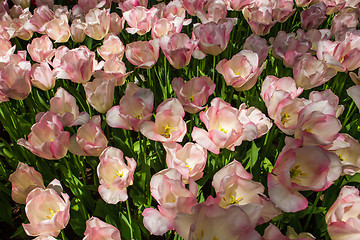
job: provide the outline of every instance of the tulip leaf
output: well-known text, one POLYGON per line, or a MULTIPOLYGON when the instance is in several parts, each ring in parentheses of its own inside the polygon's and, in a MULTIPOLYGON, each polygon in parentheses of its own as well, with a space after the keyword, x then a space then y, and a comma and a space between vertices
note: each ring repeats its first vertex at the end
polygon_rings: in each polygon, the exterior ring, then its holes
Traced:
POLYGON ((260 147, 257 147, 254 141, 253 140, 251 148, 247 151, 245 160, 248 159, 249 159, 245 168, 246 170, 250 168, 250 173, 252 169, 252 168, 256 163, 258 159, 258 153, 260 149, 260 147))

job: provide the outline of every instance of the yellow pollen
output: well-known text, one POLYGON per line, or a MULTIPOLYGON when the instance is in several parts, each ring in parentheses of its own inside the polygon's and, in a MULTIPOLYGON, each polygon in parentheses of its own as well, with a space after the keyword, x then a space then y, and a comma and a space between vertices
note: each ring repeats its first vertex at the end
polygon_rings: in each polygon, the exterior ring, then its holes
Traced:
POLYGON ((220 131, 225 132, 223 133, 227 134, 228 130, 224 129, 221 125, 220 127, 220 131))
POLYGON ((308 175, 305 173, 304 173, 299 169, 300 167, 301 166, 297 165, 292 169, 290 171, 290 178, 294 180, 295 181, 301 182, 301 179, 298 178, 301 177, 308 175))
POLYGON ((339 157, 341 161, 347 161, 347 159, 343 158, 343 157, 340 153, 339 157))
POLYGON ((143 118, 143 114, 141 112, 140 115, 135 114, 134 118, 135 117, 137 119, 142 119, 143 118))
POLYGON ((286 113, 284 113, 281 118, 281 123, 284 124, 288 121, 289 121, 290 115, 286 113))
POLYGON ((310 129, 312 128, 308 129, 303 130, 310 133, 312 133, 312 129, 310 129))
POLYGON ((235 198, 234 196, 231 196, 231 200, 229 204, 230 205, 234 204, 238 204, 242 199, 242 197, 241 196, 236 199, 235 198))
POLYGON ((161 135, 165 137, 165 138, 169 138, 171 133, 174 128, 173 127, 169 127, 169 124, 167 124, 166 127, 161 127, 163 128, 163 132, 159 134, 161 135))
POLYGON ((194 101, 194 96, 191 96, 189 99, 191 103, 194 101))
MULTIPOLYGON (((49 207, 50 216, 46 216, 46 218, 50 219, 54 216, 55 212, 50 208, 49 207)), ((58 211, 59 213, 59 210, 58 211)))

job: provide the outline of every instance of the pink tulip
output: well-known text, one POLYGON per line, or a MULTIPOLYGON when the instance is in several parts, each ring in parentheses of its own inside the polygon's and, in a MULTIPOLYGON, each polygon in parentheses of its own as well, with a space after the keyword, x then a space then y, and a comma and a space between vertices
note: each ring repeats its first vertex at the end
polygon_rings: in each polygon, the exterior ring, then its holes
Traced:
POLYGON ((133 183, 133 177, 136 166, 136 162, 133 158, 125 157, 127 165, 125 163, 122 151, 116 148, 112 147, 108 147, 103 151, 99 157, 100 162, 97 168, 97 173, 99 180, 100 185, 98 189, 100 195, 104 201, 110 204, 116 204, 120 201, 126 201, 128 197, 126 188, 133 183))
POLYGON ((232 86, 238 91, 243 91, 251 89, 255 84, 265 65, 259 66, 259 59, 256 53, 249 50, 242 50, 237 54, 233 56, 230 60, 223 59, 217 64, 216 69, 219 73, 223 75, 225 81, 228 86, 232 86))
POLYGON ((71 35, 71 39, 75 42, 79 43, 84 41, 86 36, 85 31, 86 24, 80 19, 74 19, 71 24, 70 29, 71 35))
POLYGON ((32 60, 39 63, 45 60, 50 60, 53 56, 54 54, 53 45, 50 39, 47 35, 44 35, 40 38, 34 38, 31 43, 27 45, 27 49, 29 54, 30 55, 32 60))
POLYGON ((85 237, 84 236, 83 240, 98 240, 102 239, 115 240, 121 240, 120 231, 112 225, 102 221, 99 218, 95 217, 91 217, 90 219, 86 221, 86 229, 84 233, 85 237))
POLYGON ((243 206, 252 203, 258 204, 264 206, 257 224, 261 224, 269 221, 273 218, 281 213, 280 209, 275 208, 274 204, 266 197, 263 193, 265 189, 261 183, 253 181, 251 176, 243 167, 240 163, 234 160, 216 173, 213 178, 212 185, 216 192, 216 197, 215 202, 217 202, 221 207, 225 208, 231 205, 236 205, 243 206))
POLYGON ((341 160, 343 171, 344 174, 349 175, 353 175, 358 172, 360 171, 360 144, 358 141, 348 134, 343 134, 345 138, 345 142, 349 145, 345 147, 338 149, 334 151, 333 152, 338 155, 341 160))
POLYGON ((230 19, 222 19, 217 23, 213 22, 209 22, 204 24, 194 25, 193 34, 194 38, 199 40, 199 48, 203 53, 207 54, 214 55, 214 56, 219 54, 225 50, 228 44, 230 38, 230 34, 233 28, 234 22, 230 19))
POLYGON ((327 101, 314 101, 303 108, 299 113, 298 118, 298 122, 294 137, 302 140, 304 145, 327 145, 332 143, 337 137, 342 127, 341 122, 337 119, 336 115, 336 111, 334 107, 327 101))
POLYGON ((49 6, 49 7, 51 10, 54 6, 54 0, 36 0, 36 6, 39 7, 45 5, 49 6))
POLYGON ((337 13, 334 17, 332 21, 331 28, 331 32, 335 37, 338 41, 340 37, 343 36, 345 37, 347 31, 351 29, 356 29, 357 25, 358 25, 359 21, 358 22, 359 15, 354 9, 350 9, 343 12, 337 13))
POLYGON ((276 206, 286 212, 296 212, 304 209, 307 207, 308 203, 307 199, 298 192, 310 190, 315 191, 322 191, 328 188, 340 175, 342 171, 340 161, 337 155, 315 146, 309 146, 301 147, 301 141, 286 137, 285 142, 286 144, 279 156, 277 160, 274 168, 268 176, 268 186, 270 199, 274 202, 276 206))
POLYGON ((358 217, 360 213, 360 203, 359 190, 352 186, 344 186, 341 190, 337 199, 331 207, 325 216, 325 220, 328 226, 327 229, 331 238, 335 240, 342 240, 346 239, 353 240, 360 238, 359 226, 360 228, 360 221, 358 217))
POLYGON ((79 114, 79 109, 76 103, 76 99, 70 94, 65 90, 63 88, 59 87, 56 92, 53 98, 50 99, 50 111, 57 114, 58 118, 61 122, 63 126, 68 127, 74 126, 77 125, 81 125, 89 121, 89 114, 84 112, 80 113, 79 114))
POLYGON ((112 12, 111 14, 110 12, 110 27, 109 32, 114 35, 118 35, 123 29, 124 28, 125 20, 124 18, 119 16, 116 12, 112 12))
POLYGON ((173 78, 171 85, 177 97, 183 106, 185 111, 193 114, 198 112, 204 109, 203 105, 207 102, 208 98, 214 91, 216 86, 213 82, 210 77, 204 76, 199 77, 195 77, 191 79, 185 83, 182 78, 173 78))
POLYGON ((255 6, 250 5, 250 6, 245 7, 242 11, 245 18, 249 24, 253 32, 259 35, 266 35, 270 30, 270 28, 278 21, 274 21, 272 17, 273 11, 272 7, 266 6, 255 6))
POLYGON ((11 196, 13 200, 14 201, 21 204, 25 204, 27 195, 34 189, 38 187, 41 188, 45 189, 45 187, 43 181, 42 175, 32 167, 30 167, 27 165, 23 163, 19 162, 16 171, 9 175, 9 181, 11 182, 12 186, 11 196))
POLYGON ((326 6, 323 2, 319 2, 319 3, 312 5, 308 8, 305 10, 301 12, 301 25, 304 30, 312 29, 316 29, 317 28, 327 19, 326 14, 326 6))
POLYGON ((203 171, 205 167, 207 158, 207 152, 200 145, 188 142, 183 147, 177 143, 173 142, 171 143, 164 143, 163 145, 167 153, 166 158, 167 167, 176 169, 180 172, 182 176, 182 180, 188 184, 190 176, 195 182, 203 176, 203 171))
POLYGON ((319 86, 328 81, 338 73, 333 68, 329 68, 324 62, 319 60, 313 56, 309 53, 306 54, 302 55, 294 65, 293 70, 293 76, 295 80, 298 87, 302 87, 306 90, 319 86))
POLYGON ((329 15, 330 15, 337 12, 343 8, 345 6, 346 0, 320 0, 318 1, 322 2, 326 4, 326 14, 329 15))
POLYGON ((207 128, 208 132, 202 129, 195 127, 193 128, 192 135, 193 140, 197 142, 197 143, 215 154, 219 154, 221 148, 226 148, 234 152, 236 146, 239 146, 242 142, 243 126, 238 118, 239 114, 239 110, 233 107, 228 103, 218 98, 216 98, 211 101, 211 106, 205 111, 200 113, 200 118, 207 128))
POLYGON ((32 66, 31 77, 31 84, 36 87, 42 89, 40 90, 46 91, 54 88, 55 84, 55 78, 52 70, 47 62, 44 61, 39 64, 35 64, 32 66))
POLYGON ((66 52, 61 58, 61 62, 59 66, 55 68, 56 76, 57 78, 68 79, 76 83, 85 83, 89 81, 91 77, 94 73, 97 66, 97 62, 95 59, 95 53, 91 51, 85 46, 81 46, 80 48, 73 49, 66 52))
POLYGON ((297 59, 307 52, 308 52, 311 47, 308 41, 302 39, 297 36, 297 38, 295 33, 288 33, 288 34, 283 31, 280 31, 275 38, 270 38, 270 42, 273 46, 273 55, 277 58, 283 60, 285 66, 289 67, 293 67, 297 59))
POLYGON ((17 100, 22 100, 27 97, 31 90, 30 73, 31 75, 31 66, 30 62, 26 61, 22 56, 13 54, 10 58, 9 62, 0 72, 0 91, 5 95, 10 98, 17 100))
POLYGON ((104 80, 99 78, 95 78, 92 82, 90 82, 83 84, 86 95, 86 99, 90 104, 93 107, 100 113, 105 113, 112 107, 113 103, 114 94, 115 86, 115 82, 111 80, 104 80))
POLYGON ((288 227, 287 236, 284 236, 281 232, 276 226, 271 223, 270 223, 268 227, 265 230, 262 240, 297 240, 295 239, 301 240, 312 239, 316 239, 314 236, 309 233, 304 232, 299 234, 299 235, 295 233, 295 232, 289 225, 288 227))
POLYGON ((272 123, 271 123, 269 118, 258 109, 254 107, 251 107, 247 109, 247 107, 245 103, 244 103, 240 105, 239 110, 239 114, 238 118, 243 126, 244 129, 243 134, 243 140, 250 141, 252 141, 264 135, 269 131, 272 126, 272 123))
POLYGON ((145 121, 142 125, 140 129, 141 133, 146 137, 150 139, 155 141, 166 142, 181 142, 186 133, 186 124, 183 118, 185 114, 184 110, 181 104, 176 98, 171 98, 166 100, 158 106, 155 117, 155 122, 149 121, 145 121))
POLYGON ((69 141, 70 136, 69 132, 63 130, 63 126, 55 113, 47 112, 42 116, 40 120, 31 127, 31 132, 28 137, 28 141, 22 138, 17 140, 17 144, 18 144, 26 148, 36 155, 43 158, 50 160, 59 159, 64 157, 68 151, 69 141))
POLYGON ((203 8, 204 2, 203 0, 180 0, 182 4, 182 5, 186 10, 189 15, 194 16, 196 15, 196 13, 198 10, 203 8))
POLYGON ((248 208, 233 205, 226 208, 223 208, 213 203, 203 202, 197 204, 191 209, 191 213, 177 213, 175 220, 175 230, 184 240, 199 239, 237 239, 260 240, 261 238, 258 232, 255 231, 256 223, 260 215, 262 209, 262 205, 248 205, 248 208))
POLYGON ((105 62, 103 66, 104 70, 99 70, 95 71, 94 76, 95 78, 99 78, 104 80, 109 81, 111 80, 115 82, 115 86, 120 86, 124 84, 126 79, 128 75, 132 73, 132 71, 130 72, 126 72, 126 67, 124 62, 117 57, 113 55, 109 60, 105 62))
POLYGON ((196 196, 198 189, 197 185, 190 177, 189 182, 189 189, 186 188, 181 175, 177 170, 171 168, 169 169, 165 169, 155 174, 151 179, 150 184, 151 194, 155 200, 159 203, 158 210, 151 208, 147 208, 142 212, 144 227, 149 230, 151 234, 158 235, 162 235, 166 232, 175 228, 174 220, 178 213, 182 212, 185 213, 190 213, 190 209, 196 202, 196 196))
POLYGON ((203 8, 198 9, 196 13, 197 17, 201 20, 202 23, 205 23, 213 21, 213 22, 217 22, 221 19, 222 19, 226 18, 227 14, 227 7, 225 1, 221 0, 212 0, 207 2, 203 8))
POLYGON ((305 7, 312 3, 314 1, 312 0, 295 0, 296 5, 299 7, 305 7))
POLYGON ((296 9, 293 8, 294 3, 293 0, 275 0, 274 3, 272 15, 273 19, 281 23, 285 22, 287 19, 295 13, 296 9))
POLYGON ((135 34, 136 33, 139 35, 143 35, 151 30, 153 19, 156 12, 155 8, 150 9, 146 9, 146 8, 141 6, 137 6, 137 7, 123 13, 123 17, 126 21, 130 27, 131 28, 126 28, 126 31, 131 34, 135 34))
POLYGON ((119 3, 119 8, 124 12, 128 11, 138 6, 147 7, 148 3, 148 0, 124 0, 118 1, 120 0, 116 1, 119 3))
POLYGON ((184 67, 188 65, 191 59, 192 54, 198 44, 198 41, 190 39, 186 34, 180 33, 175 33, 170 36, 165 35, 161 37, 159 44, 164 54, 170 63, 174 68, 179 69, 184 67))
POLYGON ((47 235, 45 236, 39 236, 34 239, 35 240, 57 240, 57 239, 51 236, 47 235))
POLYGON ((100 40, 104 38, 108 33, 110 28, 110 10, 108 9, 103 9, 101 10, 97 8, 93 8, 95 9, 91 9, 86 15, 85 18, 86 24, 85 33, 90 37, 96 40, 100 40))
POLYGON ((16 48, 16 45, 12 46, 11 42, 9 40, 0 38, 0 67, 1 69, 4 68, 7 63, 10 62, 10 57, 13 55, 16 48))
POLYGON ((38 32, 42 34, 46 33, 45 32, 47 23, 54 19, 54 13, 47 5, 43 5, 34 9, 34 12, 32 17, 29 22, 30 28, 30 30, 38 32))
POLYGON ((106 147, 107 147, 108 141, 104 133, 101 128, 101 121, 100 116, 96 115, 91 118, 88 122, 84 124, 78 129, 76 134, 71 137, 69 145, 69 151, 75 155, 86 156, 99 156, 106 147))
POLYGON ((121 60, 124 54, 125 48, 119 37, 118 37, 114 35, 109 35, 104 39, 103 44, 100 48, 97 49, 98 54, 106 61, 107 61, 113 57, 117 57, 120 61, 121 60))
MULTIPOLYGON (((11 29, 15 31, 14 36, 27 41, 33 36, 33 32, 31 29, 30 24, 30 20, 32 17, 32 15, 28 8, 26 9, 21 9, 19 16, 14 18, 14 16, 13 15, 13 20, 11 24, 11 29)), ((12 8, 13 9, 15 6, 12 8)))
POLYGON ((287 98, 293 99, 298 97, 302 93, 303 89, 301 88, 297 88, 295 80, 289 77, 278 78, 274 76, 267 76, 263 82, 262 89, 260 95, 264 101, 268 109, 268 113, 270 117, 274 119, 277 107, 280 102, 287 98))
POLYGON ((354 86, 353 86, 347 89, 347 93, 352 99, 355 103, 359 110, 360 110, 360 85, 356 85, 354 86))
POLYGON ((121 128, 129 130, 139 131, 143 122, 151 119, 153 107, 154 99, 153 92, 149 89, 144 89, 137 86, 133 83, 129 82, 126 89, 125 94, 121 99, 119 105, 113 107, 107 112, 106 116, 106 120, 108 125, 114 128, 121 128))
POLYGON ((261 66, 263 64, 267 57, 271 47, 267 46, 267 41, 259 36, 260 35, 252 34, 246 39, 246 40, 243 46, 244 51, 245 50, 249 50, 258 54, 259 60, 259 64, 257 65, 261 66))
POLYGON ((165 18, 157 19, 154 23, 152 27, 151 35, 153 39, 158 38, 160 38, 165 35, 169 35, 170 36, 175 33, 180 33, 183 25, 184 21, 183 19, 179 17, 175 17, 174 20, 169 20, 165 18))
POLYGON ((130 43, 126 45, 125 51, 125 55, 129 62, 134 65, 141 68, 151 68, 156 62, 159 56, 159 41, 157 40, 152 40, 148 41, 139 41, 130 43))
POLYGON ((70 26, 68 25, 68 21, 67 16, 64 15, 60 18, 55 18, 46 24, 46 28, 45 31, 48 36, 57 43, 60 42, 67 42, 71 35, 70 30, 70 26))
POLYGON ((26 204, 25 211, 30 223, 26 224, 23 223, 23 227, 27 235, 32 236, 48 235, 49 236, 57 237, 61 230, 67 226, 70 216, 69 214, 70 210, 70 203, 68 194, 64 193, 57 193, 54 189, 50 188, 44 189, 40 188, 36 188, 30 192, 26 199, 26 204))

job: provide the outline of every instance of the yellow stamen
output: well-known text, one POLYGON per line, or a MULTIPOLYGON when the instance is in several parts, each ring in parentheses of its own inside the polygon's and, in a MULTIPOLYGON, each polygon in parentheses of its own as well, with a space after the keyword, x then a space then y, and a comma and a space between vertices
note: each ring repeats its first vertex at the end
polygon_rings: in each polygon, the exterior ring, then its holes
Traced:
POLYGON ((289 121, 290 115, 286 113, 284 113, 281 118, 281 123, 284 124, 288 121, 289 121))
POLYGON ((339 157, 341 161, 347 161, 347 159, 343 158, 343 157, 340 153, 339 157))
MULTIPOLYGON (((55 212, 50 208, 49 207, 50 216, 46 216, 46 218, 50 219, 54 216, 55 212)), ((59 210, 58 209, 58 211, 59 211, 59 210)))
POLYGON ((191 103, 194 101, 194 96, 191 96, 189 99, 191 103))
POLYGON ((140 115, 135 114, 134 118, 135 117, 137 119, 142 119, 143 118, 143 114, 141 112, 140 115))
POLYGON ((173 127, 169 127, 169 124, 167 124, 166 127, 161 127, 163 128, 163 132, 159 134, 161 135, 165 137, 165 138, 169 138, 171 133, 172 132, 174 128, 173 127))
POLYGON ((231 200, 229 204, 230 205, 234 204, 238 204, 242 199, 242 197, 241 196, 236 199, 235 198, 234 196, 231 196, 231 200))
POLYGON ((220 127, 220 131, 225 132, 223 133, 227 134, 228 130, 224 129, 221 125, 220 127))
POLYGON ((292 169, 290 171, 290 178, 295 181, 300 182, 301 182, 301 179, 298 178, 301 177, 308 175, 305 173, 304 173, 300 170, 300 166, 298 165, 297 165, 292 169))

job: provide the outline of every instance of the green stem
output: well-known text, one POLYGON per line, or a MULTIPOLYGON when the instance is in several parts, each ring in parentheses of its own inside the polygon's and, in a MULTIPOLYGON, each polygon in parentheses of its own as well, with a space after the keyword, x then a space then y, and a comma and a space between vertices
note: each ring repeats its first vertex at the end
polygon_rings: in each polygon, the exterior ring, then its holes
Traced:
POLYGON ((316 206, 322 194, 322 192, 318 192, 317 195, 317 196, 311 208, 310 213, 308 216, 308 217, 304 226, 303 232, 304 231, 306 231, 308 227, 312 216, 316 208, 316 206))
MULTIPOLYGON (((126 203, 127 210, 129 223, 130 223, 130 226, 132 226, 132 218, 131 217, 129 204, 129 200, 127 200, 126 203)), ((131 239, 133 239, 133 231, 130 231, 131 239)), ((132 230, 132 227, 131 228, 132 230)))

